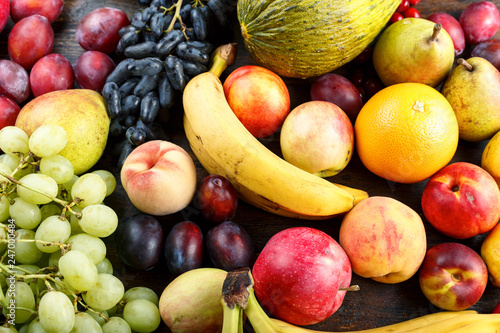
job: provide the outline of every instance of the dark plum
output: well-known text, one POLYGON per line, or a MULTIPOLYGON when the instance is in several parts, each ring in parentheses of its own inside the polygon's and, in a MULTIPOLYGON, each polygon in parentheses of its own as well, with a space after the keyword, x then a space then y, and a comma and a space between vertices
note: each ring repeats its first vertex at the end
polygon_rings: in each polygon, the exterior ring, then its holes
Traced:
POLYGON ((153 268, 159 264, 163 253, 164 241, 164 234, 162 226, 155 217, 140 213, 120 221, 114 235, 116 248, 117 253, 123 263, 138 270, 148 270, 153 268))
POLYGON ((334 104, 341 108, 348 116, 353 123, 357 116, 363 105, 363 101, 361 95, 355 85, 347 78, 341 75, 333 73, 327 73, 316 78, 313 82, 310 88, 310 96, 312 100, 326 101, 334 104))
POLYGON ((10 59, 20 65, 27 70, 30 70, 37 61, 44 56, 51 53, 54 45, 54 32, 50 23, 47 18, 38 14, 35 14, 22 19, 14 25, 8 36, 7 48, 10 59))
POLYGON ((73 68, 69 60, 61 54, 52 53, 43 57, 36 62, 32 68, 30 74, 30 84, 33 95, 36 97, 49 92, 59 90, 65 90, 73 88, 74 78, 74 73, 73 68))
POLYGON ((202 216, 211 222, 218 223, 231 220, 235 216, 238 204, 238 195, 236 190, 232 184, 224 177, 219 175, 209 175, 203 179, 196 193, 196 208, 200 209, 202 216))
POLYGON ((472 57, 481 57, 487 60, 495 66, 500 71, 500 39, 491 39, 486 41, 485 41, 478 44, 472 49, 471 54, 472 57))
POLYGON ((191 221, 184 221, 175 224, 169 233, 165 241, 165 251, 164 253, 168 270, 176 276, 193 269, 202 267, 204 245, 203 238, 203 234, 199 226, 195 223, 191 221))
POLYGON ((31 89, 30 85, 28 72, 20 65, 13 61, 4 59, 0 59, 0 96, 4 96, 12 100, 18 104, 20 104, 27 100, 31 93, 31 89))
POLYGON ((91 11, 81 19, 76 28, 76 39, 83 49, 87 51, 92 50, 96 50, 108 54, 115 51, 120 39, 119 30, 124 27, 129 25, 130 23, 126 13, 120 9, 109 7, 101 7, 91 11))
POLYGON ((106 82, 106 79, 110 73, 114 70, 116 66, 113 60, 107 54, 100 51, 95 51, 91 50, 85 52, 78 57, 74 65, 74 71, 76 82, 81 88, 94 90, 95 91, 100 92, 106 82))
POLYGON ((255 248, 252 240, 249 234, 238 224, 231 221, 226 221, 219 224, 208 231, 206 238, 206 246, 210 259, 214 265, 218 268, 228 271, 236 269, 240 267, 251 267, 255 258, 255 248))

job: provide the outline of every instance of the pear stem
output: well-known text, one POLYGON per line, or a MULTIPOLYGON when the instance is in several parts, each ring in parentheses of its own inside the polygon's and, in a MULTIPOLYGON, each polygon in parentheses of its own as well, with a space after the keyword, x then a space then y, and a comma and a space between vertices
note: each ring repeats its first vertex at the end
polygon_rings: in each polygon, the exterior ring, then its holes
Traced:
POLYGON ((339 291, 359 291, 360 289, 359 285, 352 285, 348 287, 343 287, 339 288, 339 291))
POLYGON ((442 25, 438 23, 437 22, 434 26, 432 35, 430 39, 430 41, 436 41, 439 34, 442 28, 442 25))
POLYGON ((460 58, 458 60, 457 58, 457 63, 460 65, 464 66, 468 71, 472 71, 473 69, 472 65, 465 60, 466 59, 460 58))

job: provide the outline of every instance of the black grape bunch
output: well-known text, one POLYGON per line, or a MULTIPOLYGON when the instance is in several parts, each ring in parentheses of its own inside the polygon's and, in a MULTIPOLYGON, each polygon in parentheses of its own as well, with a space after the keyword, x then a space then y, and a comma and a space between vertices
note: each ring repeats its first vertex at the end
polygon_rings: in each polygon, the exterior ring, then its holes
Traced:
POLYGON ((102 92, 111 121, 110 136, 121 141, 116 150, 119 169, 128 155, 137 146, 147 141, 165 138, 165 134, 158 118, 168 119, 168 113, 174 104, 181 100, 182 91, 189 80, 198 74, 208 71, 210 56, 215 47, 223 43, 229 30, 231 15, 235 14, 236 0, 138 0, 139 4, 144 7, 133 15, 128 26, 122 28, 119 33, 121 38, 116 49, 116 55, 121 59, 112 73, 108 76, 102 92))

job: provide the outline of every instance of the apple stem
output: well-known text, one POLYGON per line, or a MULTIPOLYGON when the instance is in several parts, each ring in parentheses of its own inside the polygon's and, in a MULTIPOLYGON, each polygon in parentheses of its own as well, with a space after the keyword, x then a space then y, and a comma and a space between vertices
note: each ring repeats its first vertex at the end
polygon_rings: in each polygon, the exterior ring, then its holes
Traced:
POLYGON ((438 23, 437 22, 434 26, 432 35, 430 39, 430 41, 436 41, 439 34, 442 28, 442 25, 438 23))
POLYGON ((339 291, 359 291, 360 289, 359 285, 354 285, 347 287, 343 287, 339 288, 339 291))
POLYGON ((473 66, 464 59, 463 58, 459 58, 458 60, 457 58, 457 63, 460 65, 464 66, 468 71, 472 71, 473 70, 473 66))

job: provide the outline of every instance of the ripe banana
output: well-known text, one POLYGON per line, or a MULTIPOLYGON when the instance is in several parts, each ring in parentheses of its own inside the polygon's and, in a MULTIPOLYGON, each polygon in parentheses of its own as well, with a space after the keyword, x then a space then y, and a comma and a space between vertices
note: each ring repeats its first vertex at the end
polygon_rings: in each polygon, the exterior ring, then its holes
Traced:
POLYGON ((327 219, 347 212, 359 201, 369 196, 365 191, 334 184, 324 179, 297 168, 275 154, 249 133, 232 111, 226 100, 219 76, 228 65, 223 54, 229 53, 225 49, 229 44, 218 49, 213 58, 213 64, 210 70, 191 79, 184 89, 183 97, 184 115, 184 129, 192 150, 202 165, 209 173, 222 175, 230 181, 239 193, 241 198, 251 204, 266 211, 283 216, 308 219, 327 219))
MULTIPOLYGON (((426 315, 395 324, 367 330, 354 331, 350 333, 403 333, 407 332, 420 333, 453 333, 457 332, 468 333, 487 333, 500 332, 500 314, 480 314, 472 310, 462 311, 445 311, 426 315)), ((283 321, 268 317, 256 299, 253 287, 253 279, 249 268, 244 268, 229 272, 224 283, 223 298, 224 315, 228 312, 238 313, 238 307, 243 309, 255 332, 256 333, 338 333, 336 332, 325 332, 308 329, 290 324, 283 321)), ((237 327, 235 322, 230 324, 231 320, 236 321, 237 316, 228 316, 224 321, 222 333, 238 333, 233 327, 237 327)))

